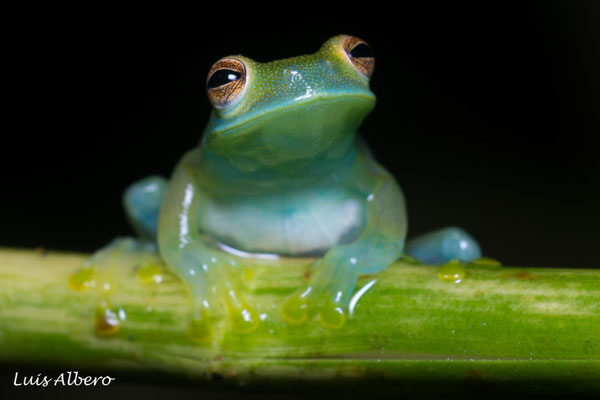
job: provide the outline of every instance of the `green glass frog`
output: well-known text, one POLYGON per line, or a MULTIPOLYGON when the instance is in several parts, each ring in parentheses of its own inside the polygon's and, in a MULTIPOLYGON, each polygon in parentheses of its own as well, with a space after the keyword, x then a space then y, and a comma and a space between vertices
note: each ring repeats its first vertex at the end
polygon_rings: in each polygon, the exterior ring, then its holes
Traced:
MULTIPOLYGON (((272 258, 280 256, 316 257, 308 283, 281 306, 282 318, 290 324, 304 323, 310 315, 317 315, 322 325, 333 328, 342 326, 346 317, 348 303, 359 275, 377 273, 402 256, 404 251, 426 263, 441 263, 453 259, 471 260, 481 256, 477 242, 460 228, 448 228, 414 239, 405 247, 407 219, 403 194, 392 176, 375 161, 357 134, 362 120, 375 106, 375 97, 368 87, 376 62, 368 44, 355 36, 339 35, 327 40, 316 53, 262 64, 242 56, 230 56, 217 61, 210 69, 207 80, 207 93, 213 109, 200 146, 184 154, 169 182, 159 177, 151 177, 134 184, 126 190, 124 197, 125 208, 132 224, 141 237, 157 243, 160 256, 168 266, 189 288, 193 308, 192 315, 197 337, 210 337, 210 316, 216 296, 225 296, 236 329, 240 332, 253 330, 259 320, 255 311, 241 296, 228 271, 242 264, 249 258, 272 258)), ((108 254, 111 248, 102 250, 100 254, 108 254)))

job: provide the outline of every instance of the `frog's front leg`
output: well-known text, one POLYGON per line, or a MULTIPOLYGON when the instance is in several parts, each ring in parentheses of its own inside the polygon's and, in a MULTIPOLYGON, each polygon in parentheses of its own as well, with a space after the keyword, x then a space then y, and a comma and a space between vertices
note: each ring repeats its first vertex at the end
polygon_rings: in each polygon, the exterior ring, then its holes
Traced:
POLYGON ((257 326, 258 318, 256 314, 240 295, 232 269, 239 266, 239 258, 212 247, 202 239, 199 228, 199 212, 206 204, 206 195, 198 185, 197 177, 200 166, 200 154, 198 148, 187 153, 177 167, 168 188, 159 219, 158 240, 160 254, 170 268, 188 287, 192 303, 192 319, 190 327, 190 334, 194 340, 203 341, 210 338, 212 330, 210 321, 218 308, 219 296, 224 299, 230 314, 234 331, 242 333, 251 331, 257 326))
POLYGON ((282 307, 282 318, 289 323, 296 324, 304 322, 313 308, 318 312, 321 325, 337 329, 343 325, 346 317, 346 308, 359 274, 375 273, 382 270, 401 256, 407 228, 406 214, 403 195, 392 177, 379 168, 372 191, 366 196, 367 210, 367 225, 357 240, 348 244, 333 247, 318 261, 313 266, 310 283, 294 294, 282 307))

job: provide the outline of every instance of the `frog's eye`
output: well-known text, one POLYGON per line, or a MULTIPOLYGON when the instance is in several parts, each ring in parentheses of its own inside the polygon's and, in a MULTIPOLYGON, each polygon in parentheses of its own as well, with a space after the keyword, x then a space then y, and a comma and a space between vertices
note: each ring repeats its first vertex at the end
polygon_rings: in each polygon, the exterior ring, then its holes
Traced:
POLYGON ((366 42, 356 37, 349 36, 343 40, 343 47, 347 56, 359 73, 369 79, 374 71, 375 61, 371 48, 366 42))
POLYGON ((243 93, 246 83, 247 73, 245 65, 239 60, 232 58, 221 60, 214 64, 210 70, 207 79, 207 92, 209 99, 214 106, 218 108, 223 108, 233 103, 240 98, 243 93))

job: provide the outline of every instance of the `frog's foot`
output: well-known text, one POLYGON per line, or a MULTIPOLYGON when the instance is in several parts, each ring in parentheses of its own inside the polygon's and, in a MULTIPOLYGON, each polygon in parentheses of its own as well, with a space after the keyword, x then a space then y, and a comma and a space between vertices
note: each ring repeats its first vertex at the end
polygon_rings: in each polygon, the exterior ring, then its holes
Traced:
POLYGON ((419 236, 407 242, 405 249, 406 254, 417 259, 421 262, 428 264, 443 264, 453 259, 457 260, 470 261, 481 257, 481 250, 479 245, 475 239, 465 231, 457 227, 448 227, 419 236))
POLYGON ((69 277, 69 287, 74 290, 91 292, 96 297, 96 308, 94 321, 96 334, 100 336, 109 336, 118 332, 120 323, 125 317, 125 313, 119 305, 119 283, 123 280, 119 277, 129 272, 129 267, 138 267, 138 275, 142 281, 149 279, 155 281, 159 276, 161 262, 153 243, 140 241, 130 238, 117 238, 108 245, 99 250, 86 260, 79 270, 69 277))
POLYGON ((259 320, 259 316, 255 311, 244 299, 238 290, 234 288, 229 282, 221 282, 222 287, 212 286, 217 289, 212 293, 199 288, 204 285, 193 283, 191 292, 192 300, 192 313, 188 331, 190 338, 196 342, 201 343, 209 341, 213 335, 213 317, 221 312, 218 302, 223 299, 229 316, 232 331, 238 334, 245 334, 253 332, 258 326, 259 320))
POLYGON ((290 297, 284 304, 282 308, 282 317, 285 322, 294 325, 301 324, 307 321, 311 316, 316 314, 321 325, 326 328, 337 329, 343 326, 347 317, 347 308, 350 296, 356 283, 357 275, 356 269, 351 265, 333 265, 328 259, 324 258, 316 262, 313 268, 314 274, 309 284, 301 288, 290 297))
POLYGON ((223 313, 228 313, 232 332, 243 334, 252 332, 257 328, 259 321, 259 316, 245 300, 242 295, 241 285, 236 273, 239 266, 236 261, 215 252, 205 249, 192 253, 187 253, 178 264, 176 270, 179 276, 188 286, 192 302, 192 311, 191 320, 188 331, 190 337, 195 341, 201 343, 209 341, 213 334, 212 324, 223 313))

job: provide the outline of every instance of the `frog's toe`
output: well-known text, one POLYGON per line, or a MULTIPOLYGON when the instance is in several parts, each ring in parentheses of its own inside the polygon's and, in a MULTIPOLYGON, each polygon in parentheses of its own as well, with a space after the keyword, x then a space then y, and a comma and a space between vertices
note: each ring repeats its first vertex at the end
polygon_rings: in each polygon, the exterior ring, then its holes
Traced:
POLYGON ((424 263, 431 264, 443 264, 451 260, 456 259, 467 261, 471 261, 480 257, 482 253, 478 242, 468 233, 462 229, 457 227, 448 227, 414 238, 407 242, 405 251, 408 255, 413 257, 424 263))
POLYGON ((199 312, 194 314, 188 327, 188 334, 191 339, 196 342, 201 343, 205 343, 209 341, 212 337, 212 325, 210 319, 210 315, 207 310, 203 310, 199 312))
POLYGON ((226 302, 232 325, 232 329, 234 332, 243 334, 252 332, 256 329, 259 323, 259 317, 255 310, 246 302, 239 289, 234 289, 239 285, 231 284, 233 283, 225 278, 224 287, 226 298, 226 302))
POLYGON ((90 264, 86 265, 84 264, 74 273, 69 276, 68 283, 69 287, 73 290, 78 291, 84 291, 90 288, 95 285, 94 269, 90 264))
MULTIPOLYGON (((292 325, 298 325, 304 323, 308 320, 309 315, 317 314, 319 322, 324 328, 335 329, 341 328, 344 324, 346 319, 346 306, 341 295, 334 296, 329 290, 313 286, 309 286, 294 293, 284 304, 281 311, 282 317, 285 322, 292 325)), ((336 295, 343 292, 336 291, 336 295)))
POLYGON ((232 326, 232 330, 237 333, 244 334, 249 333, 255 330, 259 323, 259 317, 255 310, 244 301, 234 305, 230 303, 228 305, 232 326))
MULTIPOLYGON (((203 293, 200 297, 196 292, 196 296, 193 300, 193 309, 192 318, 188 330, 188 334, 191 339, 198 343, 206 343, 213 337, 212 316, 213 311, 217 321, 221 316, 221 308, 209 305, 218 303, 216 296, 220 296, 218 289, 217 292, 211 294, 203 293)), ((231 327, 231 331, 238 334, 247 334, 253 332, 258 327, 260 318, 258 314, 243 298, 237 291, 229 290, 224 294, 231 327)))
POLYGON ((337 329, 341 328, 344 324, 346 319, 346 313, 342 304, 333 300, 329 300, 324 302, 319 308, 319 321, 322 326, 326 328, 333 329, 337 329))
POLYGON ((154 243, 146 242, 137 240, 130 237, 116 239, 106 246, 97 251, 85 261, 77 271, 69 277, 69 285, 71 289, 80 291, 92 288, 107 290, 113 286, 112 283, 116 283, 118 274, 126 272, 126 266, 138 266, 149 267, 142 270, 148 274, 151 268, 155 273, 161 263, 155 247, 154 243))
POLYGON ((337 329, 344 325, 346 318, 346 312, 349 296, 352 292, 357 278, 357 271, 351 267, 330 259, 322 259, 313 264, 313 272, 310 283, 293 294, 284 304, 282 308, 282 319, 289 324, 302 324, 310 317, 316 314, 321 325, 326 328, 337 329))
POLYGON ((307 292, 310 293, 311 288, 300 290, 293 294, 283 305, 281 311, 282 319, 287 323, 293 325, 298 325, 306 322, 308 315, 308 297, 307 292))
POLYGON ((192 321, 188 330, 190 337, 197 342, 207 341, 212 335, 212 323, 229 319, 229 326, 232 332, 239 334, 246 334, 252 332, 258 327, 260 320, 258 313, 248 304, 243 295, 243 287, 235 270, 239 265, 235 260, 219 257, 207 252, 196 251, 185 255, 181 260, 177 270, 181 272, 179 276, 189 289, 190 293, 192 321))
POLYGON ((114 265, 116 260, 134 246, 134 239, 130 238, 117 238, 108 245, 93 253, 81 266, 78 270, 69 277, 69 287, 74 290, 81 291, 93 288, 100 288, 100 283, 109 284, 111 277, 114 273, 114 265), (99 282, 103 280, 107 282, 99 282))

